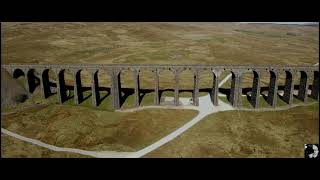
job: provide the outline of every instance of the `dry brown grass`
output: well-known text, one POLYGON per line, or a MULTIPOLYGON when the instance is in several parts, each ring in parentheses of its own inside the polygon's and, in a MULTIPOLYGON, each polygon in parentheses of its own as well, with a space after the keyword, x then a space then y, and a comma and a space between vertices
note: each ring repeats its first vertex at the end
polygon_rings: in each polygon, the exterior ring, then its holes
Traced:
POLYGON ((307 107, 297 107, 289 110, 277 112, 252 112, 230 111, 222 112, 210 115, 193 127, 172 141, 162 146, 156 150, 146 155, 145 157, 280 157, 304 157, 304 144, 311 144, 319 142, 319 105, 315 104, 307 107))
POLYGON ((147 110, 131 113, 123 113, 94 110, 84 107, 55 105, 51 105, 40 109, 30 109, 19 113, 2 116, 1 121, 1 126, 9 130, 30 138, 34 138, 46 143, 62 147, 67 147, 91 150, 105 150, 128 151, 136 151, 152 143, 173 131, 187 122, 195 116, 198 112, 190 110, 176 110, 154 109, 147 110))
POLYGON ((25 142, 19 140, 15 138, 2 134, 1 135, 1 157, 4 158, 91 158, 91 157, 74 153, 58 152, 53 151, 25 142))

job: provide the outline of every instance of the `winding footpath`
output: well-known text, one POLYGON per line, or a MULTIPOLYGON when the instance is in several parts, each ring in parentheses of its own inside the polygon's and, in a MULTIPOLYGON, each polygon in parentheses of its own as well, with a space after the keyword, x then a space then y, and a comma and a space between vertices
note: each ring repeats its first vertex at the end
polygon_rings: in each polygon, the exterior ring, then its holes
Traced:
MULTIPOLYGON (((149 106, 131 109, 123 110, 118 110, 118 112, 129 112, 146 109, 155 108, 183 109, 191 109, 199 111, 198 115, 191 120, 187 123, 173 132, 154 143, 136 152, 127 152, 105 151, 87 151, 79 149, 71 148, 67 148, 59 147, 44 143, 38 140, 33 139, 25 137, 5 129, 1 128, 2 133, 20 140, 34 144, 54 151, 63 152, 67 152, 76 153, 89 156, 101 158, 139 158, 163 145, 172 140, 190 128, 201 120, 209 114, 215 113, 221 111, 233 110, 234 108, 230 105, 226 103, 222 102, 218 106, 214 107, 211 101, 210 95, 199 97, 199 105, 198 107, 190 105, 184 105, 184 103, 181 107, 169 106, 149 106)), ((191 98, 180 98, 186 100, 191 98)))

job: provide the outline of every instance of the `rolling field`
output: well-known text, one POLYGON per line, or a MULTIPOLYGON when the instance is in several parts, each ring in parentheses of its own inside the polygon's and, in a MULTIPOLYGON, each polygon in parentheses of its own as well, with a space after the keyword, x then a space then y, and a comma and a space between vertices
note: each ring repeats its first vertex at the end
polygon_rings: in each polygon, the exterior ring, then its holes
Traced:
POLYGON ((112 112, 95 110, 85 107, 62 105, 51 105, 27 110, 20 113, 15 113, 6 115, 2 115, 1 127, 17 133, 23 136, 39 140, 46 143, 61 147, 77 148, 87 150, 100 151, 104 150, 121 151, 137 151, 149 145, 183 125, 195 116, 198 112, 191 110, 150 109, 137 112, 128 113, 112 112))

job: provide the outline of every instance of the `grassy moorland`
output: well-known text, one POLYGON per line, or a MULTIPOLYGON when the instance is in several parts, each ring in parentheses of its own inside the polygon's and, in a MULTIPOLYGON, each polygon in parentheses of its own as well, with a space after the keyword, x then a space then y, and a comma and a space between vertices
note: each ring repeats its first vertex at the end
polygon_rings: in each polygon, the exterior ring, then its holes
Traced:
POLYGON ((126 151, 136 151, 146 146, 151 144, 157 140, 173 131, 187 122, 195 116, 198 112, 190 110, 152 109, 129 113, 124 113, 104 111, 95 110, 85 107, 79 106, 57 105, 52 105, 26 110, 19 113, 15 113, 6 115, 2 115, 1 122, 1 127, 27 137, 37 139, 46 143, 62 147, 78 148, 88 150, 103 150, 126 151))
POLYGON ((6 135, 5 134, 1 134, 1 152, 2 158, 91 158, 91 157, 74 153, 61 152, 57 152, 49 150, 45 148, 40 147, 36 145, 31 144, 6 135))
POLYGON ((146 155, 145 157, 276 157, 280 158, 287 157, 304 157, 304 144, 311 144, 319 142, 319 104, 315 104, 310 106, 293 108, 288 110, 276 112, 255 112, 233 111, 220 112, 208 116, 190 129, 172 141, 162 146, 156 150, 146 155))
MULTIPOLYGON (((242 101, 241 99, 242 105, 241 107, 245 108, 249 108, 253 109, 254 108, 250 102, 247 96, 242 96, 242 101)), ((259 103, 259 108, 272 108, 272 106, 271 105, 267 103, 266 99, 264 97, 260 96, 259 103)), ((289 106, 286 102, 282 100, 280 96, 278 94, 276 105, 276 107, 282 107, 289 106)), ((294 105, 298 105, 303 104, 305 103, 295 97, 293 97, 293 101, 292 104, 294 105)), ((229 104, 231 104, 227 98, 227 97, 222 96, 224 97, 219 97, 219 100, 229 104)), ((310 97, 307 97, 307 102, 310 103, 316 102, 316 100, 310 97)))
POLYGON ((317 62, 319 49, 318 45, 319 27, 283 25, 264 25, 229 23, 2 23, 3 51, 2 55, 3 63, 38 63, 42 64, 49 63, 80 63, 107 64, 111 63, 156 64, 240 64, 263 64, 311 64, 317 62))

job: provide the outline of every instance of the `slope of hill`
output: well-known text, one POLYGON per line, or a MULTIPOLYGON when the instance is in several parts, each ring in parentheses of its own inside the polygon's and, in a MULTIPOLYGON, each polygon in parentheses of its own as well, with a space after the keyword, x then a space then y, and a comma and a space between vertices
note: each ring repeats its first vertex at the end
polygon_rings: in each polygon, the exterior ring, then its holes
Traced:
POLYGON ((11 77, 8 72, 1 68, 1 107, 9 107, 18 103, 23 102, 27 99, 27 93, 23 86, 16 80, 11 77))

